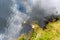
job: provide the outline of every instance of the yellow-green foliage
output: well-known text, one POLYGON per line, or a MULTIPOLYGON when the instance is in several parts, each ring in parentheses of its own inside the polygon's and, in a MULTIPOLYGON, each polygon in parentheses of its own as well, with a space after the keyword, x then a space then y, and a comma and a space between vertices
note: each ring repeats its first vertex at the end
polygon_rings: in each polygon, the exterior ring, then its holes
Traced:
POLYGON ((26 40, 26 36, 27 35, 23 34, 17 39, 20 40, 26 40))
MULTIPOLYGON (((39 28, 35 30, 34 28, 30 38, 29 38, 29 40, 60 40, 60 20, 57 21, 55 22, 50 22, 47 24, 46 29, 44 30, 42 28, 39 28)), ((19 37, 19 39, 18 40, 27 40, 28 37, 28 35, 27 36, 26 35, 23 36, 23 35, 19 37)), ((30 35, 30 34, 29 34, 30 35)))

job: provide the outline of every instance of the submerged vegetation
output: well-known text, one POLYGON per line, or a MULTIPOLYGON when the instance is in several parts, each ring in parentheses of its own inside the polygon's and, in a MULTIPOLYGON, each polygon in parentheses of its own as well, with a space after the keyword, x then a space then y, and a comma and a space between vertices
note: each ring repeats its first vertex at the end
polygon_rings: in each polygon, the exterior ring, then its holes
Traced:
POLYGON ((48 23, 45 27, 45 30, 44 28, 40 28, 38 24, 36 23, 32 23, 32 30, 27 34, 29 35, 24 34, 20 34, 22 35, 16 40, 60 40, 60 19, 59 19, 56 21, 54 21, 55 19, 53 21, 48 23))

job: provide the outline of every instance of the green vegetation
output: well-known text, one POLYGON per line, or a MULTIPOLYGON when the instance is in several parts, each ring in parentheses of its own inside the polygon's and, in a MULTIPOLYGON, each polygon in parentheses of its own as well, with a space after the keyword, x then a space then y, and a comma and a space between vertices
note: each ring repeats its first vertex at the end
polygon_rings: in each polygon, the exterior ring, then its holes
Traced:
POLYGON ((49 22, 46 27, 47 28, 43 30, 43 28, 40 28, 38 24, 33 23, 34 25, 32 26, 34 26, 31 31, 30 31, 28 35, 24 34, 23 34, 17 39, 20 40, 60 40, 60 20, 59 20, 55 22, 49 22))

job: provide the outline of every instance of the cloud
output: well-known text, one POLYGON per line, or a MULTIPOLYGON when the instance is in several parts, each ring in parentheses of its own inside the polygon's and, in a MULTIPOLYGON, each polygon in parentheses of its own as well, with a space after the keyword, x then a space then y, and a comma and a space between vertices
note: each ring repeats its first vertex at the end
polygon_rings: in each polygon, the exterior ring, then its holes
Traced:
MULTIPOLYGON (((29 15, 28 17, 25 12, 22 12, 24 11, 20 9, 19 11, 18 9, 19 3, 18 5, 16 1, 13 1, 13 5, 11 6, 11 10, 13 13, 12 12, 8 18, 8 20, 7 20, 9 24, 7 25, 9 25, 8 28, 8 30, 7 28, 5 33, 8 38, 8 39, 6 40, 12 40, 20 35, 19 33, 20 33, 23 28, 22 23, 24 21, 29 19, 29 15), (10 37, 8 37, 8 36, 9 36, 10 37)), ((20 8, 22 6, 21 4, 20 8)))
POLYGON ((0 17, 1 17, 5 18, 9 16, 11 12, 10 9, 11 4, 12 6, 12 1, 10 0, 0 0, 0 17))
POLYGON ((31 6, 30 17, 32 21, 39 19, 37 20, 41 21, 39 22, 41 26, 45 25, 44 21, 48 19, 45 19, 45 17, 53 15, 60 15, 60 10, 59 12, 60 8, 59 3, 60 1, 58 0, 32 0, 30 1, 31 5, 30 8, 31 6))

